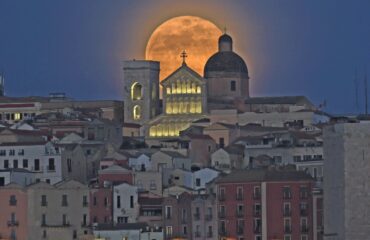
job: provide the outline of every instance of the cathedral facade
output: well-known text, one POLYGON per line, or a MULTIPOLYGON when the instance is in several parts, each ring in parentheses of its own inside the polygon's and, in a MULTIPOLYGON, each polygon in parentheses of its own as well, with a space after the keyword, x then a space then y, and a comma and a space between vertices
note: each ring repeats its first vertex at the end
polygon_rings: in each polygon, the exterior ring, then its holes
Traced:
POLYGON ((137 123, 144 126, 146 136, 153 137, 174 137, 179 136, 180 131, 184 130, 189 127, 191 123, 200 119, 206 118, 210 110, 214 109, 235 107, 235 103, 239 101, 243 102, 249 98, 249 78, 247 66, 242 58, 233 51, 233 43, 232 39, 229 35, 225 34, 218 39, 219 51, 210 57, 205 65, 203 77, 186 65, 185 56, 183 63, 179 68, 160 83, 162 91, 162 104, 160 104, 159 93, 159 62, 151 61, 125 61, 123 66, 124 76, 124 100, 125 110, 124 114, 125 122, 133 123, 137 123))

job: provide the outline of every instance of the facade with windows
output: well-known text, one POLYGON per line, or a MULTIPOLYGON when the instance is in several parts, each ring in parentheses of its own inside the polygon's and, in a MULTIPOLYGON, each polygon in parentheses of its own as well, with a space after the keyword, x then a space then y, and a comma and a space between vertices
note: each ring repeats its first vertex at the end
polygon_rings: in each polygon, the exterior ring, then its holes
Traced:
MULTIPOLYGON (((22 169, 34 173, 32 178, 25 176, 24 183, 30 185, 33 178, 36 182, 43 181, 52 184, 62 181, 63 178, 61 162, 61 149, 50 142, 33 142, 29 143, 4 143, 0 144, 0 169, 4 170, 15 169, 22 169)), ((0 177, 0 182, 2 182, 1 175, 0 177)))
POLYGON ((255 170, 237 171, 216 180, 217 190, 218 225, 220 237, 229 237, 237 239, 252 239, 256 240, 269 239, 282 239, 286 240, 301 239, 313 239, 313 202, 312 198, 313 182, 312 178, 306 173, 293 170, 275 169, 269 170, 255 170))
POLYGON ((88 235, 90 223, 89 208, 90 201, 89 196, 89 187, 73 180, 68 180, 52 185, 42 182, 27 186, 28 206, 27 218, 28 224, 28 239, 32 240, 49 239, 77 239, 88 235))
POLYGON ((133 223, 137 222, 139 214, 138 195, 138 187, 126 183, 122 183, 122 184, 114 186, 113 187, 113 223, 133 223))

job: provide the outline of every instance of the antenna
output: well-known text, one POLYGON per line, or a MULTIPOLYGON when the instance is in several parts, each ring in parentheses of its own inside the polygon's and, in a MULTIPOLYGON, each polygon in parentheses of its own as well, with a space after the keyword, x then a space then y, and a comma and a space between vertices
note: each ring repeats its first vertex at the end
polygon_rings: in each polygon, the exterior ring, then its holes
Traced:
POLYGON ((355 102, 356 112, 360 111, 359 110, 359 106, 358 91, 358 81, 357 70, 356 68, 354 80, 355 90, 355 102))
POLYGON ((368 115, 368 98, 367 83, 367 75, 365 70, 364 83, 365 88, 364 86, 365 94, 365 114, 368 115))

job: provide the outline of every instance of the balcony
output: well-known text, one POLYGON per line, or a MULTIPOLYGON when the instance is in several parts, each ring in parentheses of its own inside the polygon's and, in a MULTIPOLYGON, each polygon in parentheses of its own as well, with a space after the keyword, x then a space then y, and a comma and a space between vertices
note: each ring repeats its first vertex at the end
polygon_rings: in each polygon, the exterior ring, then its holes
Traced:
POLYGON ((56 170, 55 165, 48 165, 47 167, 47 171, 50 172, 55 172, 56 170))
POLYGON ((47 201, 41 201, 41 206, 45 207, 49 204, 48 203, 47 201))
POLYGON ((236 196, 236 200, 241 201, 244 199, 243 194, 237 194, 236 196))
POLYGON ((290 226, 285 226, 284 229, 284 233, 290 234, 292 231, 290 226))
POLYGON ((205 220, 207 221, 211 221, 213 217, 212 214, 208 214, 206 215, 205 216, 205 220))
POLYGON ((10 200, 9 203, 10 206, 16 206, 17 204, 17 200, 10 200))
POLYGON ((308 226, 301 226, 301 232, 304 233, 308 233, 309 231, 309 230, 308 226))
POLYGON ((284 209, 283 211, 283 215, 284 217, 288 217, 291 216, 291 212, 292 214, 291 209, 284 209))
POLYGON ((13 226, 19 226, 19 222, 16 220, 11 220, 7 222, 8 227, 13 226))
POLYGON ((200 220, 200 213, 195 213, 194 216, 194 220, 200 220))
POLYGON ((83 207, 88 207, 88 202, 84 202, 82 203, 83 207))

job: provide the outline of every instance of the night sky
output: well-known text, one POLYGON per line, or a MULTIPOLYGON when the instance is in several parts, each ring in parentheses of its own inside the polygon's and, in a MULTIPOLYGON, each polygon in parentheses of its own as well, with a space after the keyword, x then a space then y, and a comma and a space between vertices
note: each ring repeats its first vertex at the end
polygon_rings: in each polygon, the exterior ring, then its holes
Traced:
POLYGON ((327 106, 326 110, 331 113, 355 113, 364 110, 363 86, 365 70, 370 83, 370 0, 347 1, 331 0, 312 0, 308 1, 284 0, 271 0, 267 1, 255 0, 191 0, 183 1, 165 0, 161 1, 147 0, 62 0, 57 1, 43 0, 0 0, 0 72, 4 72, 6 79, 6 94, 10 96, 41 95, 46 96, 50 92, 63 92, 76 99, 122 99, 122 59, 144 59, 146 43, 152 31, 162 22, 172 17, 184 15, 194 15, 210 20, 222 28, 226 26, 229 34, 233 37, 235 49, 246 61, 250 72, 251 96, 306 95, 316 104, 326 100, 327 106), (356 108, 354 76, 357 70, 358 77, 359 99, 360 107, 356 108))

